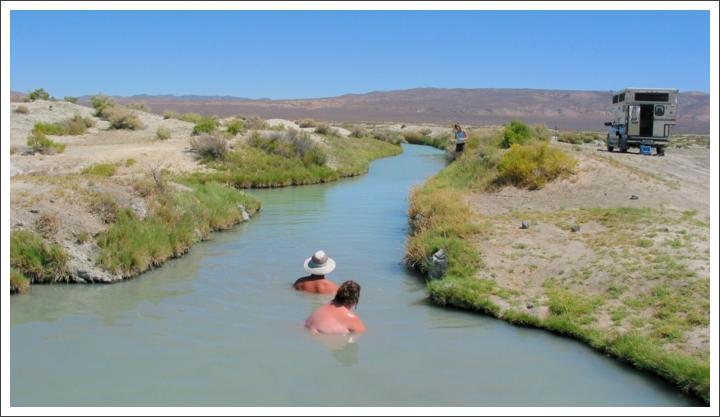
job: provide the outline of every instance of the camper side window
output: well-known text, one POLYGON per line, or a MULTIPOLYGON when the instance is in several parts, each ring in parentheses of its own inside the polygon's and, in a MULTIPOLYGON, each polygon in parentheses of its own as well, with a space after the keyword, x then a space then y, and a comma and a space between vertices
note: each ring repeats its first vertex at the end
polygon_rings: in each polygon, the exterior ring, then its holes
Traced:
POLYGON ((618 95, 613 95, 612 99, 612 103, 614 104, 618 102, 618 95))
POLYGON ((618 98, 620 103, 625 101, 625 93, 621 93, 618 98))
POLYGON ((665 106, 661 105, 656 105, 655 108, 655 115, 658 116, 663 116, 665 113, 665 106))

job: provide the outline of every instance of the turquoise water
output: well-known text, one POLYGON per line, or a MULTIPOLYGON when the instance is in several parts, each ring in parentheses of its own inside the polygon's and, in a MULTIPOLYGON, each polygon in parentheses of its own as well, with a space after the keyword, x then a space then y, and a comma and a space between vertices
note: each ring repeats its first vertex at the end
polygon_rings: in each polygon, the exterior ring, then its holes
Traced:
POLYGON ((499 406, 676 406, 699 405, 662 381, 614 361, 573 340, 532 329, 516 327, 488 317, 428 305, 423 280, 407 271, 401 263, 407 231, 407 198, 410 188, 444 167, 443 153, 432 148, 407 145, 403 155, 374 162, 368 175, 327 185, 253 191, 263 202, 263 211, 249 222, 193 247, 190 253, 136 279, 113 285, 79 286, 33 286, 30 295, 11 298, 11 406, 71 405, 76 406, 499 406), (329 298, 294 292, 289 285, 303 273, 302 261, 320 248, 337 261, 337 269, 329 277, 339 283, 350 278, 363 285, 358 311, 369 331, 358 337, 312 337, 302 326, 306 317, 329 298))

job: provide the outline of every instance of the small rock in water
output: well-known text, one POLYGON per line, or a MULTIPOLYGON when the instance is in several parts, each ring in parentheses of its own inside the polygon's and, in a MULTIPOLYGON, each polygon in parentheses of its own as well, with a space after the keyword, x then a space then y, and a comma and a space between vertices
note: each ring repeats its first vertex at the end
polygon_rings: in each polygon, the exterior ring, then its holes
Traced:
POLYGON ((635 195, 631 195, 630 199, 633 200, 638 200, 639 198, 639 196, 635 195))
POLYGON ((521 222, 521 229, 529 229, 530 224, 529 223, 529 222, 525 220, 521 222))
POLYGON ((574 232, 579 232, 580 230, 580 225, 576 224, 575 224, 571 226, 571 231, 574 232))

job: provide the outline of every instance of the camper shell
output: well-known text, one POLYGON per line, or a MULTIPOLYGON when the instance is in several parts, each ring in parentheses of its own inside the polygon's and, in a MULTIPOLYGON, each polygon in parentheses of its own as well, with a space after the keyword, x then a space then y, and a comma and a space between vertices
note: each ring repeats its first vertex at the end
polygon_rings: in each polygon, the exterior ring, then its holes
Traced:
POLYGON ((613 151, 616 147, 622 152, 627 152, 628 148, 644 145, 655 148, 658 155, 663 155, 670 138, 671 128, 676 124, 677 116, 677 101, 678 89, 662 88, 628 88, 613 93, 611 112, 613 120, 604 124, 609 127, 607 138, 607 151, 613 151))

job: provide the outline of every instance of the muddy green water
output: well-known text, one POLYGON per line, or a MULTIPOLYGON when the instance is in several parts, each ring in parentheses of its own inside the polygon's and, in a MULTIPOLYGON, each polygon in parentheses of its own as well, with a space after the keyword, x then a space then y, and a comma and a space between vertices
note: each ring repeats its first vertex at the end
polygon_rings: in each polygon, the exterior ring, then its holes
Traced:
POLYGON ((407 145, 403 155, 374 162, 368 175, 332 184, 252 192, 263 202, 263 211, 251 221, 192 248, 190 253, 134 280, 107 286, 33 286, 30 295, 11 298, 11 406, 73 405, 78 406, 191 406, 525 406, 534 405, 683 406, 700 404, 677 392, 664 382, 609 359, 578 342, 538 330, 516 327, 492 318, 428 305, 423 280, 405 270, 401 262, 407 231, 406 207, 409 189, 445 166, 442 153, 431 148, 407 145), (302 261, 319 247, 326 250, 339 265, 330 278, 338 282, 351 278, 363 285, 358 311, 369 331, 358 338, 315 338, 301 327, 305 318, 328 298, 294 292, 289 285, 302 274, 302 261))

